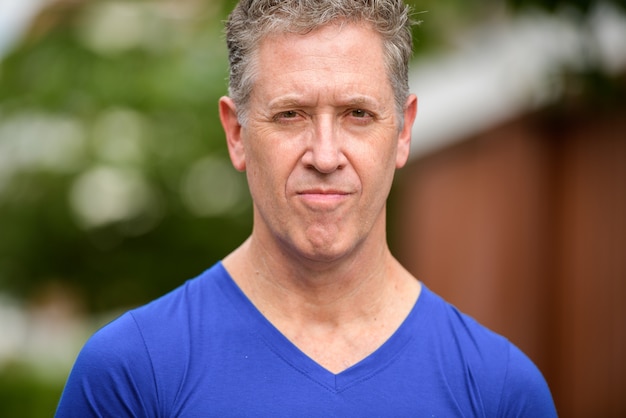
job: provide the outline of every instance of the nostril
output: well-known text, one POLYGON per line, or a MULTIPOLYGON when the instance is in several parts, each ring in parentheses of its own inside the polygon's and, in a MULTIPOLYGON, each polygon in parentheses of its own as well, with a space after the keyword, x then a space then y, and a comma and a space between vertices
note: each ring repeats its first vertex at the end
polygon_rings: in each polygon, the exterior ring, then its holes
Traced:
POLYGON ((313 154, 310 166, 318 171, 322 173, 330 173, 336 170, 340 167, 340 159, 339 154, 336 150, 332 151, 323 151, 318 150, 312 152, 313 154))
POLYGON ((317 113, 316 117, 312 118, 313 122, 311 133, 308 139, 307 148, 302 161, 308 169, 314 169, 320 173, 327 174, 343 168, 347 163, 347 159, 344 153, 343 137, 339 131, 339 123, 336 117, 336 112, 329 112, 325 113, 317 113))

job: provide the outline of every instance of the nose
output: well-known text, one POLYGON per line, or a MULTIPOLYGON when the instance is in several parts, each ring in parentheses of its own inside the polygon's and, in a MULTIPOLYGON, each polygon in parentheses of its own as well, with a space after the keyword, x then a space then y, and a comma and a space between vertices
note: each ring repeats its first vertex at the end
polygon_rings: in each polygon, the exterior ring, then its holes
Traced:
POLYGON ((308 167, 314 169, 323 174, 328 174, 342 168, 345 164, 345 156, 342 151, 341 140, 337 125, 331 117, 320 117, 316 122, 306 151, 303 157, 303 163, 308 167))

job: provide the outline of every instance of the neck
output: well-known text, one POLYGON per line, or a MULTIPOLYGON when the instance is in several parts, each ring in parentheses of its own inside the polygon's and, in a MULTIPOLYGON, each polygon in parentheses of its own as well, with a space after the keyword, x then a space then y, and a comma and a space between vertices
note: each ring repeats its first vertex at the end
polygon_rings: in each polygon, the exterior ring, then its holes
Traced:
POLYGON ((319 263, 294 261, 282 253, 278 253, 256 241, 254 235, 224 260, 224 265, 238 285, 262 314, 284 335, 301 350, 321 365, 331 371, 337 373, 358 362, 376 350, 397 328, 407 316, 419 295, 420 285, 391 255, 385 243, 372 250, 341 261, 319 263))
POLYGON ((392 256, 384 240, 379 240, 377 245, 363 244, 363 248, 340 260, 328 261, 318 261, 298 259, 291 254, 261 243, 253 234, 244 244, 224 260, 225 266, 239 286, 257 307, 267 316, 288 316, 293 319, 337 322, 348 321, 352 318, 363 318, 363 315, 377 315, 377 311, 384 309, 388 300, 394 298, 393 291, 403 287, 407 274, 392 256))

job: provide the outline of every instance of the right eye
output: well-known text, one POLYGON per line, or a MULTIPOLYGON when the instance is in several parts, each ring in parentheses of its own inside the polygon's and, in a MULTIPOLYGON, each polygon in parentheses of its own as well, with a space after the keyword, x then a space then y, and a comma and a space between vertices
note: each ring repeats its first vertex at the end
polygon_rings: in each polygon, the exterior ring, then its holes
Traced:
POLYGON ((300 115, 299 111, 293 110, 286 110, 288 111, 284 111, 277 113, 274 117, 274 121, 277 122, 285 122, 283 123, 293 122, 299 119, 300 115))

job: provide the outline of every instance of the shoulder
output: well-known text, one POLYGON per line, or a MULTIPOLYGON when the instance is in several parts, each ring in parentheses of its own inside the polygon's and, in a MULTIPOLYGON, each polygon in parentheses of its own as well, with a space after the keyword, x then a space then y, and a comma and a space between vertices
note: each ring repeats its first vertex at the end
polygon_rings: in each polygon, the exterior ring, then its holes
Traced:
POLYGON ((509 356, 499 409, 499 416, 512 417, 526 417, 530 416, 557 417, 555 406, 548 386, 542 374, 536 366, 522 351, 512 344, 509 345, 509 356))
POLYGON ((139 416, 158 416, 148 411, 138 412, 143 409, 142 400, 150 393, 154 393, 154 382, 151 364, 136 324, 131 315, 126 313, 94 334, 87 342, 80 352, 68 379, 57 410, 57 417, 84 417, 99 416, 104 412, 113 414, 134 411, 139 416), (141 394, 137 389, 141 387, 141 394))
POLYGON ((225 270, 218 264, 196 277, 186 282, 169 293, 138 308, 131 310, 96 333, 85 347, 85 349, 102 350, 112 352, 121 352, 128 356, 137 355, 147 356, 155 365, 162 360, 171 362, 173 352, 179 354, 176 358, 182 358, 181 354, 187 352, 192 345, 192 340, 201 334, 201 329, 207 325, 204 318, 216 316, 215 312, 219 312, 223 303, 220 291, 220 277, 224 278, 225 270))
POLYGON ((200 311, 209 307, 211 303, 207 298, 218 299, 212 290, 215 274, 219 275, 220 269, 215 267, 169 293, 141 307, 128 311, 99 330, 89 339, 80 352, 68 379, 59 406, 58 416, 98 416, 97 411, 123 411, 135 411, 137 416, 160 416, 156 412, 159 404, 164 405, 176 394, 171 389, 183 376, 190 353, 194 331, 199 327, 198 320, 203 316, 200 311))
POLYGON ((422 317, 426 323, 426 331, 432 334, 430 338, 436 339, 443 349, 460 357, 472 363, 481 363, 485 362, 502 366, 508 361, 509 349, 512 344, 504 337, 487 328, 468 315, 464 313, 424 286, 419 301, 421 305, 422 317))
POLYGON ((463 383, 466 392, 479 399, 492 416, 503 416, 510 417, 533 416, 552 417, 556 415, 550 391, 542 374, 533 362, 516 346, 503 336, 492 331, 424 287, 423 292, 430 336, 438 341, 437 348, 440 352, 436 355, 445 359, 446 371, 452 380, 463 383))

